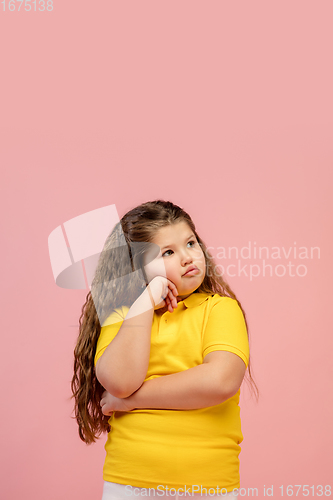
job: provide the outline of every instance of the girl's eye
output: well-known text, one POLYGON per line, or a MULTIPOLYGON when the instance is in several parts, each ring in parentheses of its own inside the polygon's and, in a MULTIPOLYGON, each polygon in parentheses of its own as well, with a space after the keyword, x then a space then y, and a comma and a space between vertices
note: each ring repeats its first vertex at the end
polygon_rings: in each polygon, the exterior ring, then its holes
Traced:
MULTIPOLYGON (((172 250, 168 250, 164 252, 162 256, 162 257, 164 256, 169 252, 173 252, 172 250)), ((195 245, 196 241, 192 240, 188 242, 188 244, 192 243, 194 244, 190 246, 192 246, 195 245)))

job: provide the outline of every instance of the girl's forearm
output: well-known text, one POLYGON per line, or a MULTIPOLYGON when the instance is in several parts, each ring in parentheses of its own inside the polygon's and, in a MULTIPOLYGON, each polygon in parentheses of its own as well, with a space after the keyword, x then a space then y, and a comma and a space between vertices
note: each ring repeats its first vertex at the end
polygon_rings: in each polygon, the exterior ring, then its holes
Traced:
POLYGON ((223 389, 219 376, 213 364, 209 363, 204 363, 190 369, 177 373, 160 377, 146 381, 142 385, 138 390, 126 399, 134 409, 147 408, 188 410, 204 408, 217 405, 224 402, 232 396, 223 389))
POLYGON ((108 346, 99 361, 98 371, 96 371, 97 377, 100 382, 106 390, 115 396, 125 398, 131 394, 141 385, 147 373, 149 363, 151 340, 151 332, 154 310, 148 293, 145 291, 134 303, 129 310, 116 336, 108 346))

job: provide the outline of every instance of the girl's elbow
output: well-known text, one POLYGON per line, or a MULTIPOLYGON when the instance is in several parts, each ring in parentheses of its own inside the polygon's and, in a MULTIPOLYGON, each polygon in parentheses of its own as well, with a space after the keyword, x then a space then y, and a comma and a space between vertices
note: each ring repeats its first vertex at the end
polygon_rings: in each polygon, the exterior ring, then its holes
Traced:
POLYGON ((133 384, 133 380, 127 382, 123 380, 119 382, 116 381, 115 377, 111 376, 109 372, 104 368, 103 364, 97 362, 95 370, 96 377, 99 382, 104 388, 104 389, 115 397, 122 399, 126 398, 133 394, 141 385, 133 384))
POLYGON ((96 377, 99 382, 104 389, 115 397, 122 397, 119 395, 121 391, 115 385, 109 381, 107 377, 103 376, 100 372, 98 376, 96 373, 96 377))
POLYGON ((104 385, 102 384, 105 389, 111 394, 115 397, 119 398, 120 399, 124 399, 130 396, 135 392, 139 389, 138 388, 126 387, 116 387, 113 385, 107 383, 104 385))
POLYGON ((117 391, 118 395, 116 397, 123 399, 127 398, 133 394, 143 385, 144 381, 140 379, 140 382, 136 381, 132 378, 128 380, 126 384, 123 384, 121 388, 117 391))
POLYGON ((110 375, 102 362, 102 358, 100 358, 97 362, 95 367, 95 371, 96 377, 98 381, 106 391, 113 395, 115 397, 122 397, 118 394, 121 394, 121 388, 117 386, 113 377, 110 377, 110 375))

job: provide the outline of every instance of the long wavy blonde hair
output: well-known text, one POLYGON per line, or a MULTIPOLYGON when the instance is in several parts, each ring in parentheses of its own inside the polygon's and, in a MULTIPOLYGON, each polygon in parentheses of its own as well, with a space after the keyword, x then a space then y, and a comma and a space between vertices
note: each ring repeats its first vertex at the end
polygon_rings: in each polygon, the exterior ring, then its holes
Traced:
MULTIPOLYGON (((74 410, 80 438, 87 444, 91 444, 104 432, 110 432, 109 417, 102 414, 100 403, 101 395, 105 390, 96 378, 94 363, 97 343, 104 320, 118 307, 126 305, 130 307, 143 291, 142 286, 147 286, 148 283, 144 269, 144 258, 147 248, 147 243, 151 243, 159 228, 185 221, 193 232, 205 255, 206 273, 204 280, 196 292, 203 292, 231 297, 237 301, 243 313, 249 337, 249 330, 245 312, 236 296, 222 276, 215 271, 216 265, 203 240, 199 236, 191 218, 182 208, 167 201, 157 200, 144 203, 126 213, 107 238, 100 256, 92 283, 79 319, 79 333, 74 353, 74 373, 71 383, 71 388, 75 402, 74 410), (116 293, 113 283, 119 277, 116 293)), ((259 392, 251 373, 250 359, 247 371, 251 388, 258 400, 259 392)))

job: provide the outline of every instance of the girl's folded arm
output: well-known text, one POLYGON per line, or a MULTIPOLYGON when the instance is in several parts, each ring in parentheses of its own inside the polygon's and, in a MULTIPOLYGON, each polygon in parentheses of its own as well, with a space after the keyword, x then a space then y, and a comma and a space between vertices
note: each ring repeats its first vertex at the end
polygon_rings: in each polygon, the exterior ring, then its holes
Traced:
POLYGON ((133 394, 126 399, 133 408, 141 408, 174 409, 187 410, 204 408, 217 405, 222 403, 236 394, 242 382, 246 369, 244 361, 238 356, 233 353, 225 351, 219 351, 220 355, 211 356, 208 360, 197 366, 181 372, 169 375, 158 377, 147 381, 133 394))

